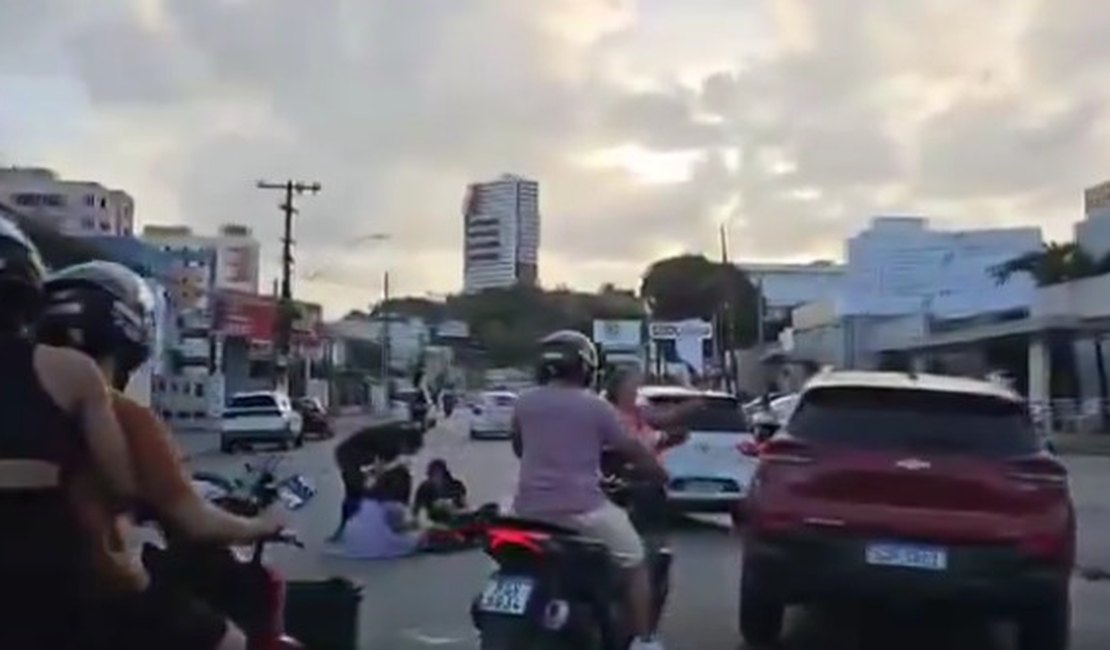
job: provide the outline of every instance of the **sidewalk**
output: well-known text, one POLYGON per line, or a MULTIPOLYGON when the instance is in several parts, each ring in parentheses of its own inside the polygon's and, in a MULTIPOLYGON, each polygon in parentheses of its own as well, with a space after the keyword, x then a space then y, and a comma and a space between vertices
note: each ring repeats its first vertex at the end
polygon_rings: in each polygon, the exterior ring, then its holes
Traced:
POLYGON ((1110 433, 1055 433, 1051 438, 1060 454, 1067 455, 1110 456, 1110 433))

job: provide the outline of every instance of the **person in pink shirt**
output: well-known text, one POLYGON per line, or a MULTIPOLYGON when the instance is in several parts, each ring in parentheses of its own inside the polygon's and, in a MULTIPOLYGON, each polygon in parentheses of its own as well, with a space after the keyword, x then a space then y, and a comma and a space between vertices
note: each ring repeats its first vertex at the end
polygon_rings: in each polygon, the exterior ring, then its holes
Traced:
POLYGON ((681 429, 680 424, 684 417, 702 406, 703 400, 693 399, 670 408, 646 408, 637 402, 638 389, 643 385, 643 374, 636 368, 621 368, 614 371, 607 380, 605 393, 607 398, 615 407, 627 432, 657 454, 684 441, 687 433, 681 429))

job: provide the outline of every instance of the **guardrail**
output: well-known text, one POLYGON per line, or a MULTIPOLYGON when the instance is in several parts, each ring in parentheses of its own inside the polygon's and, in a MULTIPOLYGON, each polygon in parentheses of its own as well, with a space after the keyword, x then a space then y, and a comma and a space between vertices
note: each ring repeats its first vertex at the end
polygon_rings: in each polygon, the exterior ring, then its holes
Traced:
POLYGON ((1058 398, 1050 400, 1030 403, 1030 412, 1034 422, 1040 430, 1049 433, 1093 433, 1107 431, 1110 427, 1110 400, 1098 398, 1058 398))

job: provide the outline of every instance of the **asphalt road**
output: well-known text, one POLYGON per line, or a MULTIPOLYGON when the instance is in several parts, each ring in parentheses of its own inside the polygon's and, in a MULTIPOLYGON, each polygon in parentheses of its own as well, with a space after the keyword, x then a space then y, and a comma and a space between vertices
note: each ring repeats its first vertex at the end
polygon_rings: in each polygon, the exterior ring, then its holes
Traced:
MULTIPOLYGON (((330 555, 324 542, 337 520, 340 486, 332 462, 332 442, 317 442, 285 455, 281 473, 301 473, 316 483, 319 493, 312 503, 291 515, 291 523, 307 543, 307 550, 274 548, 269 558, 291 578, 319 578, 341 574, 363 585, 360 648, 401 650, 477 648, 476 638, 468 617, 469 602, 493 564, 478 551, 386 561, 353 561, 330 555)), ((695 650, 734 649, 740 647, 736 618, 739 575, 739 542, 721 521, 707 519, 682 523, 672 536, 675 554, 674 585, 663 629, 668 648, 695 650)), ((934 650, 1002 650, 1011 647, 1007 625, 952 617, 932 618, 885 612, 834 612, 798 608, 788 614, 786 650, 827 650, 900 647, 934 650)), ((425 448, 414 462, 414 474, 420 475, 428 458, 443 457, 467 484, 475 502, 506 502, 515 483, 516 463, 506 441, 470 442, 465 435, 465 420, 461 416, 429 433, 425 448)), ((1110 568, 1110 458, 1068 458, 1080 523, 1079 564, 1085 568, 1110 568)), ((1073 582, 1073 650, 1100 650, 1110 646, 1110 582, 1077 577, 1073 582)), ((237 471, 251 456, 198 453, 192 462, 195 467, 224 472, 237 471)))

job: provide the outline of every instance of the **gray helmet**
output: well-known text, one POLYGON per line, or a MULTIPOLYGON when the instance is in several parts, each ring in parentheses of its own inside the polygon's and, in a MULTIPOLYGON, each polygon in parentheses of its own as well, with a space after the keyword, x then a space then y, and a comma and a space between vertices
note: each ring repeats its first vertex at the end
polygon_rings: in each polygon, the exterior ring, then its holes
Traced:
POLYGON ((599 361, 597 348, 589 338, 580 332, 572 330, 561 330, 543 337, 539 343, 539 358, 537 366, 538 381, 542 384, 557 379, 580 383, 585 386, 592 385, 596 377, 599 361))

